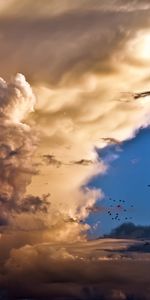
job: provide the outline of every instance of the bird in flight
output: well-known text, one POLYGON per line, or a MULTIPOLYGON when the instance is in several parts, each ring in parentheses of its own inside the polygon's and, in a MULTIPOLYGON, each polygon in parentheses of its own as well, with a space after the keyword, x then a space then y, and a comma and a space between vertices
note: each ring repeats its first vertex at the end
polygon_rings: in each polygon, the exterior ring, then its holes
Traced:
POLYGON ((133 217, 129 215, 127 215, 129 211, 130 213, 131 211, 131 207, 133 211, 134 205, 132 204, 131 203, 129 208, 126 207, 126 201, 124 200, 118 199, 120 200, 114 199, 110 196, 108 198, 109 202, 114 202, 113 204, 109 204, 109 205, 106 209, 108 216, 112 219, 110 220, 117 222, 115 221, 120 222, 122 219, 127 221, 133 219, 133 217))
POLYGON ((137 99, 145 97, 150 96, 150 91, 145 91, 147 92, 135 93, 134 95, 134 99, 137 99))

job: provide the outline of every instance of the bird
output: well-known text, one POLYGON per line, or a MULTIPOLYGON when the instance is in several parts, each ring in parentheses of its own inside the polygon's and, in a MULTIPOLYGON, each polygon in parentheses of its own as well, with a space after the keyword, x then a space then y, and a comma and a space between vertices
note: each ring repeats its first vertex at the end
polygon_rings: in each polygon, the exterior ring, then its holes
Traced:
POLYGON ((150 96, 150 91, 145 91, 147 92, 135 93, 134 95, 134 99, 137 99, 145 97, 150 96))

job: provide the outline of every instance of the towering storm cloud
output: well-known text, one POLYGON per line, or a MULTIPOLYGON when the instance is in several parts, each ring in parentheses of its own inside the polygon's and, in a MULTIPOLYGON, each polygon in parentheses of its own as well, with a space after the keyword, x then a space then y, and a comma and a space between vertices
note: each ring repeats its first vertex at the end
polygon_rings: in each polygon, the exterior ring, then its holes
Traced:
POLYGON ((89 190, 86 186, 89 180, 94 176, 107 171, 108 165, 107 161, 103 162, 97 154, 97 149, 101 149, 113 141, 120 143, 135 136, 136 132, 141 128, 149 125, 150 104, 149 97, 135 99, 133 94, 148 89, 149 64, 148 53, 149 41, 148 36, 149 17, 148 2, 141 3, 136 1, 136 10, 135 1, 123 3, 119 1, 98 2, 82 1, 73 2, 63 1, 58 5, 58 1, 46 1, 44 5, 42 1, 13 1, 1 2, 1 49, 0 53, 1 69, 1 75, 9 81, 11 76, 17 72, 21 72, 26 75, 32 87, 26 82, 23 75, 17 75, 8 84, 1 78, 1 144, 0 148, 1 158, 1 206, 6 214, 10 209, 16 212, 15 222, 20 229, 27 230, 42 229, 46 236, 46 240, 72 240, 80 238, 80 233, 89 227, 81 223, 89 214, 96 201, 103 196, 100 190, 89 190), (35 14, 30 13, 34 10, 35 14))
MULTIPOLYGON (((64 299, 87 299, 86 294, 101 296, 106 287, 104 283, 101 295, 95 284, 101 282, 103 276, 97 277, 98 269, 96 262, 113 258, 104 253, 94 258, 96 244, 90 248, 89 244, 85 242, 89 226, 85 221, 94 208, 96 201, 103 198, 103 191, 88 187, 88 183, 93 176, 102 175, 109 170, 109 160, 102 161, 100 153, 105 146, 114 143, 119 144, 134 137, 140 128, 147 127, 150 123, 150 97, 135 97, 141 93, 149 90, 149 74, 150 61, 149 57, 150 25, 149 15, 150 11, 149 1, 133 1, 61 0, 43 0, 32 1, 7 0, 0 2, 0 63, 1 67, 0 92, 0 226, 1 234, 0 238, 1 270, 0 281, 4 287, 8 287, 8 282, 12 284, 10 290, 16 288, 13 278, 24 283, 28 292, 34 295, 42 294, 46 285, 45 297, 52 295, 59 299, 52 277, 56 274, 55 282, 69 282, 71 265, 80 282, 88 281, 92 285, 90 290, 78 282, 76 276, 71 278, 72 284, 77 286, 77 291, 73 286, 64 291, 64 299), (80 264, 85 268, 90 268, 94 259, 92 272, 87 274, 80 269, 80 264), (28 273, 32 274, 35 279, 27 278, 28 273), (50 278, 50 287, 46 278, 50 278), (84 246, 77 243, 83 241, 84 246), (42 284, 35 287, 41 280, 42 284), (46 257, 46 264, 42 260, 46 257), (64 270, 66 275, 64 280, 64 270)), ((120 284, 108 294, 108 299, 125 299, 128 292, 132 292, 132 287, 128 290, 125 283, 129 281, 125 274, 120 284)), ((107 274, 104 280, 108 279, 107 274)))

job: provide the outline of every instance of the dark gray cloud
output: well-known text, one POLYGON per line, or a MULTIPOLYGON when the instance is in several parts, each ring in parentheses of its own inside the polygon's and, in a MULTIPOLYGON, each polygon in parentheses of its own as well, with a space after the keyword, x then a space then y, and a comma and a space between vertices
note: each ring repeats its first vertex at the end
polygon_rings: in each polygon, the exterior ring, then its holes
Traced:
POLYGON ((46 164, 54 166, 57 168, 59 168, 63 163, 60 161, 56 159, 54 155, 46 154, 44 155, 43 156, 43 160, 44 160, 46 164))
POLYGON ((44 160, 46 164, 54 166, 57 168, 58 168, 63 165, 77 165, 88 166, 95 163, 93 162, 95 161, 84 159, 78 160, 76 161, 72 161, 66 162, 66 163, 61 161, 57 159, 56 158, 54 155, 46 154, 44 155, 43 156, 43 160, 44 160))
MULTIPOLYGON (((125 254, 120 257, 119 249, 114 251, 110 256, 104 249, 100 251, 101 245, 101 241, 87 243, 83 248, 82 244, 75 247, 72 245, 65 247, 60 247, 60 245, 43 244, 35 246, 27 245, 21 248, 12 250, 9 257, 2 268, 0 279, 2 287, 6 289, 12 295, 14 299, 18 298, 49 299, 68 299, 73 300, 77 299, 81 300, 110 299, 118 300, 125 299, 144 299, 148 300, 150 295, 149 282, 149 275, 150 261, 144 257, 141 260, 125 254)), ((112 248, 117 244, 115 240, 109 240, 109 244, 112 248)), ((107 242, 105 247, 107 248, 107 242)))
POLYGON ((87 166, 93 164, 94 162, 92 160, 82 159, 78 161, 73 161, 72 164, 79 165, 87 166))
POLYGON ((117 238, 130 238, 134 239, 135 238, 146 239, 150 239, 150 226, 134 225, 136 224, 130 223, 125 223, 112 230, 108 237, 117 238))
POLYGON ((5 217, 4 216, 0 216, 0 228, 3 227, 10 225, 9 224, 9 220, 5 217))
POLYGON ((34 213, 39 212, 47 213, 50 205, 50 201, 47 201, 48 197, 49 199, 50 194, 46 194, 48 195, 44 195, 41 197, 37 196, 29 195, 24 198, 23 199, 21 203, 17 208, 17 211, 21 213, 24 212, 28 213, 30 212, 34 213))

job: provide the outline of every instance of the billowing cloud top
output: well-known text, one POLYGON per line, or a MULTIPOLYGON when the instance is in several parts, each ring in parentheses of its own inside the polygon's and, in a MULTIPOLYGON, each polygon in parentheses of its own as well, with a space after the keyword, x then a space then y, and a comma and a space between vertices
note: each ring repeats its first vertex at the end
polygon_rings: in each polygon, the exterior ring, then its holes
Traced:
POLYGON ((34 108, 35 104, 35 98, 29 84, 27 82, 22 74, 18 74, 7 84, 1 77, 0 82, 0 112, 2 120, 5 119, 14 123, 21 123, 28 113, 32 112, 34 108))

